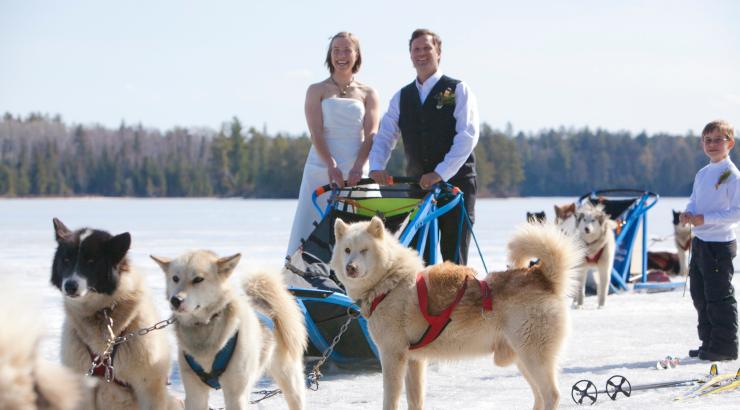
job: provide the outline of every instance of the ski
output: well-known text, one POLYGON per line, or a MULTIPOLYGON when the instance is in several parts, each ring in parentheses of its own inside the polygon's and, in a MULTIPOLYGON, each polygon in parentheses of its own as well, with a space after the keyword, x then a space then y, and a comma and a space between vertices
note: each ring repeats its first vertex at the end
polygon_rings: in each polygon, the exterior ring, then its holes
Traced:
POLYGON ((717 365, 713 362, 710 372, 710 378, 686 392, 674 398, 675 401, 690 399, 701 396, 705 391, 710 390, 729 382, 727 381, 736 379, 736 373, 719 374, 717 370, 717 365))
POLYGON ((734 390, 740 387, 740 367, 734 377, 734 378, 721 382, 715 387, 711 389, 705 391, 701 393, 698 397, 702 397, 708 395, 722 392, 726 392, 734 390))

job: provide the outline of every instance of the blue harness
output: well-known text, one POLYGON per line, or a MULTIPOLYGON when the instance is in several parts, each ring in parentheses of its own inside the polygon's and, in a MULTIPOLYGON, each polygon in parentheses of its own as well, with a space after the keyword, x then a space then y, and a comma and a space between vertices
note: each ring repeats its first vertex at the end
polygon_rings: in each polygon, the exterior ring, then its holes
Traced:
MULTIPOLYGON (((235 349, 238 338, 238 330, 227 342, 221 350, 216 355, 210 372, 206 372, 203 368, 193 357, 186 353, 184 355, 186 361, 190 367, 203 382, 212 388, 218 390, 222 387, 219 382, 219 377, 225 372, 235 349)), ((257 311, 258 318, 262 324, 271 330, 274 330, 274 323, 269 317, 257 311)))

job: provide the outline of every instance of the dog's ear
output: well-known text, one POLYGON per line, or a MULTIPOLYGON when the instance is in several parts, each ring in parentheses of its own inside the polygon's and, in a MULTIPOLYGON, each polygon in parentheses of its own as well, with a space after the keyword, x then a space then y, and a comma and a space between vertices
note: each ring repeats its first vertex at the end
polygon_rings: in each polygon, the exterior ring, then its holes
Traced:
POLYGON ((606 214, 604 213, 599 213, 595 215, 600 225, 603 225, 605 222, 607 218, 606 214))
POLYGON ((563 216, 563 212, 559 206, 557 205, 553 205, 554 209, 554 212, 556 216, 556 218, 562 218, 563 216))
POLYGON ((337 239, 341 239, 339 238, 343 237, 347 230, 348 226, 347 224, 343 222, 340 218, 335 219, 334 230, 335 238, 337 239))
POLYGON ((238 253, 233 255, 219 258, 216 262, 219 275, 227 277, 231 274, 238 263, 242 254, 238 253))
POLYGON ((67 240, 72 236, 72 232, 57 218, 53 218, 53 224, 55 232, 55 238, 58 243, 62 241, 67 240))
POLYGON ((673 218, 673 225, 677 225, 679 224, 681 212, 679 211, 672 210, 673 218))
POLYGON ((384 225, 382 221, 378 216, 374 216, 371 220, 367 230, 374 238, 382 239, 385 231, 384 225))
POLYGON ((160 267, 164 273, 168 273, 169 268, 172 261, 170 258, 154 256, 155 255, 150 255, 150 258, 154 260, 160 267))
POLYGON ((123 259, 130 247, 131 243, 131 238, 130 233, 126 232, 115 236, 108 240, 105 244, 106 249, 111 258, 113 265, 118 265, 123 259))

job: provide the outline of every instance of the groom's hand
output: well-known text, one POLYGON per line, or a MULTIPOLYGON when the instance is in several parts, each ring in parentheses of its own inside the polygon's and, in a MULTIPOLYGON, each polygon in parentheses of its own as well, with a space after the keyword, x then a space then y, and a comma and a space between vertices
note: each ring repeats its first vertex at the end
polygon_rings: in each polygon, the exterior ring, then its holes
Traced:
POLYGON ((419 184, 422 189, 430 189, 432 185, 443 180, 436 172, 431 172, 423 175, 420 179, 419 184))
POLYGON ((391 184, 391 178, 387 171, 383 170, 374 170, 369 173, 369 177, 371 178, 377 183, 381 185, 387 185, 391 184))

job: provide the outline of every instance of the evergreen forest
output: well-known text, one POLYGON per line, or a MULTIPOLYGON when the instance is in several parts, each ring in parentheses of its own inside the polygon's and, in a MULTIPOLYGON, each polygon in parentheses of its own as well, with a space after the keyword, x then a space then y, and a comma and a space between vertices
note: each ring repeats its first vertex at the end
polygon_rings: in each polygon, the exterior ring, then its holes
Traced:
MULTIPOLYGON (((0 122, 0 197, 69 196, 196 197, 297 198, 305 158, 312 143, 307 135, 270 134, 266 131, 244 126, 238 118, 233 118, 220 130, 175 128, 164 132, 123 123, 116 129, 99 126, 67 125, 60 117, 36 113, 21 117, 6 113, 0 122)), ((562 128, 529 133, 496 130, 484 123, 476 150, 479 197, 537 196, 577 196, 595 189, 632 188, 649 190, 664 196, 689 196, 694 175, 707 162, 697 135, 636 134, 620 131, 562 128)), ((388 165, 392 175, 404 175, 404 155, 399 142, 388 165)), ((733 162, 738 163, 736 150, 732 151, 733 162)))

